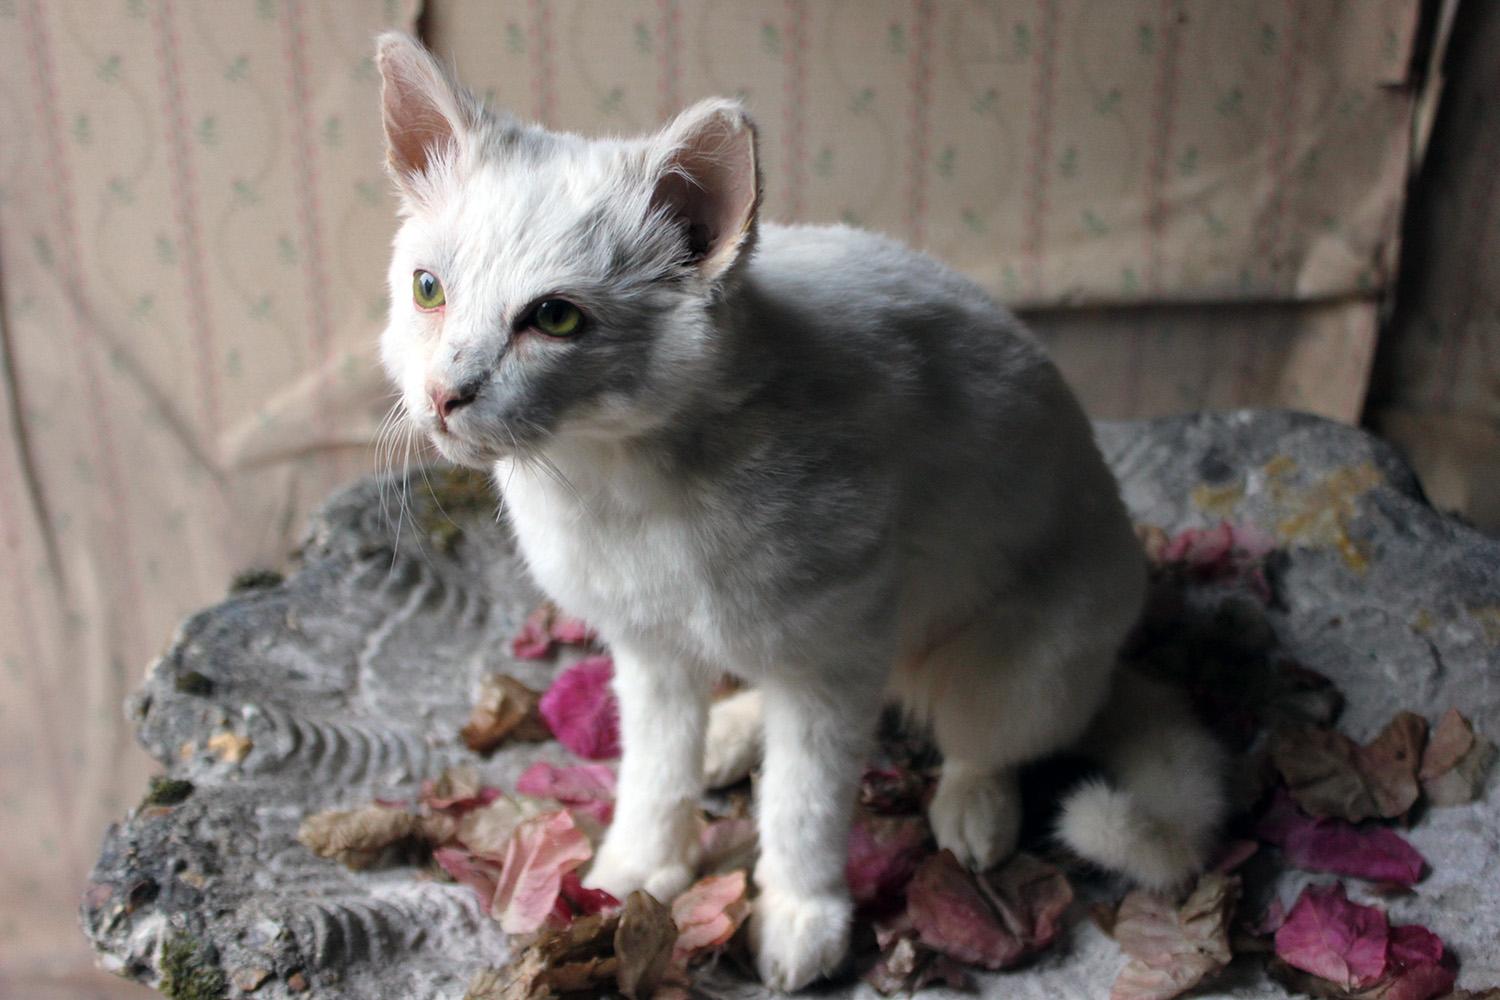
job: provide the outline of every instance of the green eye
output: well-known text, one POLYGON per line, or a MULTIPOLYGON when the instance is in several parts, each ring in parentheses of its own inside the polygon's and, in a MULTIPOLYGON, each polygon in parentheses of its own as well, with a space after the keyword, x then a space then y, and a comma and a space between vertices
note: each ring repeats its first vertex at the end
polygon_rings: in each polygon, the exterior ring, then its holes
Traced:
POLYGON ((445 295, 442 285, 435 275, 425 270, 416 270, 413 277, 413 298, 418 307, 425 309, 435 309, 445 304, 445 295))
POLYGON ((580 329, 583 319, 581 311, 571 303, 561 299, 549 299, 541 302, 536 308, 533 315, 533 324, 536 328, 549 335, 561 337, 572 335, 580 329))

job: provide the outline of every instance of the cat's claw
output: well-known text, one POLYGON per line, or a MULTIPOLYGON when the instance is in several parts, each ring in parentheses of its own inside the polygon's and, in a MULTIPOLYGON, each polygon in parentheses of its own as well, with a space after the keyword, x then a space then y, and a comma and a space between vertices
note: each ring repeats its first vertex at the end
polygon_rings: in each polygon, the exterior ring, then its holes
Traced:
POLYGON ((853 905, 847 895, 837 894, 806 896, 765 888, 755 902, 750 925, 750 939, 760 977, 766 986, 779 991, 794 991, 834 972, 844 959, 848 948, 853 905))
POLYGON ((1018 843, 1021 820, 1021 802, 1013 783, 982 772, 945 768, 928 810, 930 823, 939 847, 951 851, 961 863, 976 871, 986 871, 1013 853, 1018 843))

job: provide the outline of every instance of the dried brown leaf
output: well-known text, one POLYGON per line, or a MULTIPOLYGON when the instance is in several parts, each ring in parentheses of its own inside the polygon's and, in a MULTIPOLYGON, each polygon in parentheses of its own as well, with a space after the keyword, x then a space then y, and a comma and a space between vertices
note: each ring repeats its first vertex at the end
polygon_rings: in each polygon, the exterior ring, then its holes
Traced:
POLYGON ((429 831, 423 817, 403 810, 376 806, 351 811, 329 810, 307 817, 299 827, 298 840, 320 857, 331 858, 353 869, 367 868, 375 864, 386 850, 405 841, 429 841, 429 831))
POLYGON ((908 913, 923 945, 952 958, 993 970, 1013 966, 1029 955, 1048 946, 1060 930, 1060 918, 1072 899, 1072 890, 1061 870, 1032 856, 1018 853, 1000 869, 976 877, 961 865, 949 851, 940 851, 923 861, 907 889, 908 913))
POLYGON ((1426 734, 1426 720, 1412 713, 1402 711, 1364 748, 1337 731, 1307 727, 1294 727, 1277 732, 1271 743, 1271 757, 1296 802, 1314 817, 1335 817, 1357 822, 1374 817, 1393 818, 1406 814, 1421 793, 1416 775, 1426 734))
POLYGON ((469 718, 460 734, 466 746, 477 753, 489 753, 507 741, 540 742, 553 738, 550 731, 538 713, 537 706, 541 695, 512 676, 497 673, 483 680, 469 718))
POLYGON ((679 933, 670 908, 644 891, 637 890, 626 899, 613 940, 618 966, 617 975, 619 991, 632 1000, 651 998, 667 969, 679 933))

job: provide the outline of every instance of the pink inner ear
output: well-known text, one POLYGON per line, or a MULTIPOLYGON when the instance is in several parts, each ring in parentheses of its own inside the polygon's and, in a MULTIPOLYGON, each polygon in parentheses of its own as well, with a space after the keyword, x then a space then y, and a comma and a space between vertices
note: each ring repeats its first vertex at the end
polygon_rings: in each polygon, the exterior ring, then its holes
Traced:
POLYGON ((457 141, 459 98, 452 86, 426 52, 411 42, 382 43, 377 60, 382 76, 382 109, 390 162, 400 173, 413 175, 425 172, 434 156, 449 144, 457 141))
POLYGON ((652 203, 667 206, 686 225, 690 250, 699 269, 712 278, 732 264, 752 223, 757 199, 757 187, 753 133, 748 123, 731 119, 727 114, 714 114, 690 135, 669 161, 669 171, 658 182, 652 203))

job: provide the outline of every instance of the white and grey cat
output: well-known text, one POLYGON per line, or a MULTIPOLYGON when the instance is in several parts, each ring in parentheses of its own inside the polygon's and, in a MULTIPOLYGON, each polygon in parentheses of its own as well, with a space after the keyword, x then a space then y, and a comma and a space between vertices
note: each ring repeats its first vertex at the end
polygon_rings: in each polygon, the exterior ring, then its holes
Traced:
POLYGON ((843 872, 855 789, 882 705, 893 700, 930 732, 945 757, 929 817, 938 842, 978 869, 1003 860, 1018 841, 1017 766, 1068 746, 1094 755, 1110 777, 1069 795, 1056 833, 1081 856, 1152 886, 1171 886, 1202 866, 1224 809, 1220 753, 1171 693, 1115 669, 1117 647, 1142 608, 1144 558, 1082 410, 1032 336, 975 285, 931 258, 855 228, 757 225, 760 184, 754 128, 740 103, 707 99, 647 138, 594 140, 544 130, 482 108, 416 41, 391 33, 378 42, 389 165, 401 192, 402 218, 389 273, 392 307, 382 355, 410 418, 451 461, 492 469, 521 552, 537 581, 560 606, 593 622, 614 653, 624 747, 615 820, 585 881, 620 896, 641 887, 666 900, 693 879, 707 734, 712 777, 729 777, 748 766, 748 748, 764 743, 752 942, 765 983, 792 990, 834 970, 846 952, 852 910, 843 872), (710 688, 724 671, 752 686, 709 713, 710 688))

